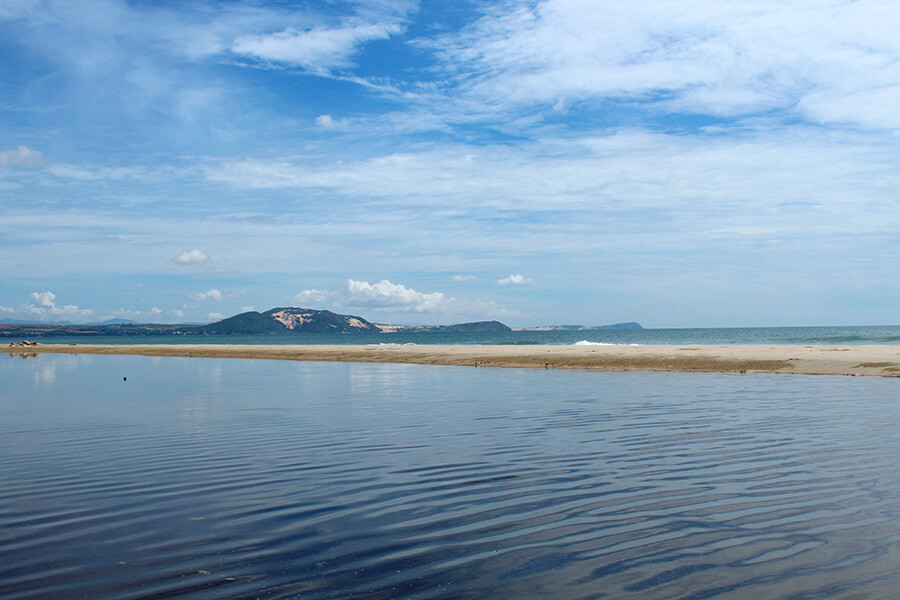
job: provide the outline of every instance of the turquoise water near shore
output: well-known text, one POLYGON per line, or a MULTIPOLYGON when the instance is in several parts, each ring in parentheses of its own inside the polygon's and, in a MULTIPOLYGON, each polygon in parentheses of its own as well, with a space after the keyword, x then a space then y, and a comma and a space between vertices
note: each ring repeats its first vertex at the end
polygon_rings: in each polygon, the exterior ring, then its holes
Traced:
POLYGON ((118 336, 49 337, 35 338, 44 343, 167 344, 375 344, 386 343, 407 344, 573 344, 581 341, 612 344, 752 344, 825 345, 900 344, 900 326, 841 326, 834 327, 707 328, 573 331, 521 331, 478 333, 455 333, 323 334, 183 336, 142 336, 138 337, 118 336))
POLYGON ((729 599, 893 598, 900 587, 900 397, 895 379, 807 376, 474 369, 433 366, 40 354, 29 358, 0 356, 0 597, 7 599, 78 597, 99 599, 354 598, 540 598, 729 599))

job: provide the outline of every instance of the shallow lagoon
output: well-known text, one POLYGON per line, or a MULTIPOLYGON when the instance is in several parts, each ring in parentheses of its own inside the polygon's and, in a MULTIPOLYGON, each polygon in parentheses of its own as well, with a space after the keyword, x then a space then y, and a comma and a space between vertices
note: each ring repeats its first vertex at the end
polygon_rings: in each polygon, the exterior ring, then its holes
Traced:
POLYGON ((900 384, 894 379, 806 376, 505 370, 405 365, 47 355, 0 360, 0 598, 86 597, 95 598, 503 598, 891 598, 900 586, 900 384))

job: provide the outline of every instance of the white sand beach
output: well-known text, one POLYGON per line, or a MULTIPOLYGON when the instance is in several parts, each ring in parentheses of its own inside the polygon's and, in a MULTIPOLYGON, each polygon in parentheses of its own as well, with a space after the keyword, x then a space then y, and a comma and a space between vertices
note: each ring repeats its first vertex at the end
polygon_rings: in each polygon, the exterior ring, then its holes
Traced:
POLYGON ((822 346, 756 345, 631 345, 627 346, 613 345, 529 345, 525 346, 491 345, 236 345, 219 344, 149 345, 103 345, 11 344, 7 351, 12 355, 28 355, 50 353, 268 359, 321 361, 404 363, 490 367, 661 371, 861 375, 891 377, 900 376, 900 345, 822 346))

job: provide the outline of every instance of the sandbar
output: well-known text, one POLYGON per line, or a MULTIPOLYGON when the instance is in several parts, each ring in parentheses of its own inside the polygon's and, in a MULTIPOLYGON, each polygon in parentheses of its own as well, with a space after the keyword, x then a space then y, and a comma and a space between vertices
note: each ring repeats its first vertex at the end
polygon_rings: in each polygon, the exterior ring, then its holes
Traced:
POLYGON ((7 351, 14 356, 26 356, 47 353, 263 359, 354 362, 401 363, 483 367, 707 372, 818 374, 900 377, 900 345, 817 346, 765 345, 432 345, 263 345, 195 344, 160 345, 36 344, 26 345, 10 344, 7 351))

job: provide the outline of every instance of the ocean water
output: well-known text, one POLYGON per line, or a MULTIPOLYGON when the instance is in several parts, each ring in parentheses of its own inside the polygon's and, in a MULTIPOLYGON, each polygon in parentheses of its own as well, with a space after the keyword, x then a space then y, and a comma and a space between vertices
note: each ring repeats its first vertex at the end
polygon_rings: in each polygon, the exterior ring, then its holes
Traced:
POLYGON ((519 331, 476 333, 402 333, 383 334, 375 333, 332 334, 221 335, 203 336, 100 336, 35 338, 44 343, 60 343, 157 344, 205 343, 216 344, 476 344, 574 344, 580 342, 612 344, 678 344, 752 344, 825 345, 900 344, 900 326, 842 326, 838 327, 783 327, 615 330, 575 331, 519 331))
POLYGON ((250 360, 44 355, 0 360, 0 598, 191 599, 246 598, 408 598, 863 599, 895 598, 900 586, 900 395, 895 379, 812 376, 561 371, 250 360))

